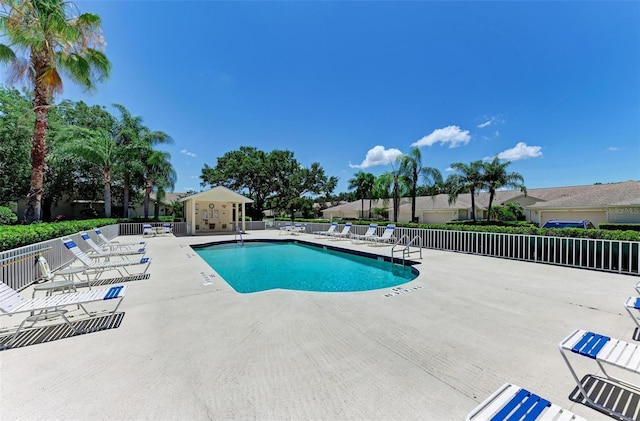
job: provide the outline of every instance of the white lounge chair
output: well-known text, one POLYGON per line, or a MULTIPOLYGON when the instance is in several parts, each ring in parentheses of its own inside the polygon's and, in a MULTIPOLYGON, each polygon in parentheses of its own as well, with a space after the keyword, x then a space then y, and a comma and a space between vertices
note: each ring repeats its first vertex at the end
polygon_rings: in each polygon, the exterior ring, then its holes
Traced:
POLYGON ((364 239, 373 244, 388 244, 393 242, 397 239, 393 236, 395 229, 395 225, 389 224, 381 236, 371 236, 364 239))
POLYGON ((607 365, 626 370, 635 374, 640 374, 640 345, 626 342, 621 340, 580 329, 576 329, 559 343, 559 348, 562 356, 587 405, 596 408, 617 418, 628 420, 634 419, 619 411, 624 410, 624 405, 613 405, 609 408, 601 399, 594 400, 592 395, 588 393, 568 359, 567 354, 584 356, 595 361, 608 382, 631 388, 640 391, 640 385, 631 383, 628 379, 623 380, 613 376, 605 369, 607 365))
POLYGON ((127 266, 137 266, 144 265, 144 270, 142 274, 146 273, 151 262, 151 257, 144 257, 134 260, 98 261, 92 258, 78 247, 73 240, 66 238, 62 240, 66 248, 73 253, 83 266, 86 271, 95 274, 94 280, 99 278, 102 273, 109 271, 117 271, 121 276, 125 276, 123 270, 128 276, 132 275, 127 268, 127 266))
POLYGON ((522 420, 533 421, 538 419, 545 420, 586 421, 585 419, 555 404, 516 385, 512 384, 506 383, 491 395, 477 407, 466 416, 465 421, 479 421, 522 420))
POLYGON ((331 235, 336 230, 337 226, 337 222, 332 222, 328 230, 324 231, 314 231, 313 233, 316 239, 317 238, 322 238, 320 237, 331 235))
POLYGON ((353 234, 350 236, 352 243, 361 243, 366 241, 370 238, 376 235, 377 228, 377 224, 370 224, 367 230, 364 235, 353 234))
POLYGON ((628 297, 625 303, 625 309, 636 325, 640 330, 640 322, 634 314, 640 311, 640 297, 628 297))
POLYGON ((296 222, 290 231, 292 235, 298 235, 306 232, 306 224, 304 225, 296 222))
POLYGON ((99 245, 94 242, 86 232, 81 232, 80 236, 93 251, 89 256, 95 257, 95 256, 107 258, 115 256, 121 256, 144 255, 146 252, 146 248, 143 247, 136 250, 106 250, 102 249, 99 245))
POLYGON ((110 240, 104 235, 100 229, 96 228, 94 230, 99 239, 103 242, 99 244, 104 250, 117 249, 130 249, 135 247, 138 248, 146 248, 147 244, 146 241, 124 242, 117 240, 110 240))
POLYGON ((280 230, 279 235, 281 235, 284 233, 289 233, 292 229, 292 225, 290 222, 286 222, 285 225, 280 227, 280 230))
POLYGON ((173 225, 170 223, 163 223, 161 234, 164 235, 174 234, 173 233, 173 225))
POLYGON ((92 316, 83 305, 88 303, 114 299, 119 300, 111 314, 116 312, 126 293, 128 287, 121 285, 107 288, 103 288, 66 293, 31 299, 25 299, 14 290, 4 283, 0 282, 0 315, 11 316, 22 313, 30 313, 21 323, 9 341, 2 347, 10 347, 18 334, 27 322, 32 322, 32 327, 37 321, 60 316, 75 333, 82 333, 69 320, 65 315, 66 307, 79 306, 87 315, 92 316))
POLYGON ((334 239, 337 240, 342 239, 346 239, 350 236, 350 232, 352 225, 351 223, 346 223, 341 232, 334 232, 330 234, 329 235, 330 239, 334 239))
POLYGON ((143 224, 143 229, 142 236, 145 237, 155 237, 156 235, 157 234, 155 229, 149 224, 143 224))

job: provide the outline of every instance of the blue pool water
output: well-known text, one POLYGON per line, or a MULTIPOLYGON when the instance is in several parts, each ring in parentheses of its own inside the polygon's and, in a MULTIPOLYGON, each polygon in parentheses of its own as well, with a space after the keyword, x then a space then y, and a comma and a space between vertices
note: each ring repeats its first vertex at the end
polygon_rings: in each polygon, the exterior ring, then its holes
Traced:
POLYGON ((193 249, 235 290, 240 293, 248 293, 278 288, 296 290, 330 292, 346 292, 372 290, 400 285, 414 279, 416 275, 409 266, 393 265, 389 262, 294 242, 255 242, 242 246, 235 244, 222 244, 193 249))

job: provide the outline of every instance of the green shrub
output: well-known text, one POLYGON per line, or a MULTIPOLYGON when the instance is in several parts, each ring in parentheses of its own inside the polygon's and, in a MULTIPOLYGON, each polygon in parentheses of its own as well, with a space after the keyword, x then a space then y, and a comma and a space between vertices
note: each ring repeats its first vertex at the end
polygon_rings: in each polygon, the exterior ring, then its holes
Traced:
POLYGON ((65 221, 49 223, 37 223, 26 225, 0 226, 0 251, 4 251, 44 241, 74 234, 83 231, 87 231, 96 227, 109 225, 117 223, 116 219, 101 218, 88 220, 65 221))
POLYGON ((17 215, 12 212, 9 208, 5 207, 0 207, 0 225, 8 225, 13 224, 17 222, 17 215))

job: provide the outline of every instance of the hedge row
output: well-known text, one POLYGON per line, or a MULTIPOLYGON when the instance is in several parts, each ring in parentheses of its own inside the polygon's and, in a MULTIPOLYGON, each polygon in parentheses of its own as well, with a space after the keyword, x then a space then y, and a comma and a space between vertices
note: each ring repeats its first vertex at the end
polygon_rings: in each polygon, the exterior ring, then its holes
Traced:
MULTIPOLYGON (((588 230, 574 228, 552 229, 543 229, 526 222, 517 222, 500 225, 493 223, 482 223, 474 225, 467 223, 425 224, 399 222, 394 225, 399 227, 463 231, 487 232, 564 237, 598 239, 625 241, 640 241, 640 231, 619 229, 592 229, 588 230)), ((81 231, 91 230, 96 227, 110 225, 122 222, 142 222, 142 220, 122 220, 106 218, 98 219, 70 221, 64 221, 52 223, 39 223, 28 225, 8 225, 0 226, 0 252, 52 239, 71 235, 81 231)), ((376 222, 381 225, 386 225, 389 221, 374 221, 364 220, 356 221, 351 220, 347 221, 335 221, 341 223, 350 222, 357 225, 368 225, 372 222, 376 222)), ((297 222, 330 222, 327 220, 306 220, 302 219, 297 222)), ((606 224, 614 227, 616 224, 606 224)))
POLYGON ((96 227, 109 225, 117 223, 117 219, 104 218, 99 219, 68 221, 64 221, 52 223, 36 223, 28 225, 8 225, 0 226, 0 251, 4 251, 36 243, 70 235, 83 231, 91 230, 96 227))
MULTIPOLYGON (((556 228, 539 228, 529 222, 524 221, 514 222, 489 222, 483 221, 473 224, 472 221, 455 221, 444 224, 427 224, 403 222, 394 223, 398 227, 462 231, 485 232, 532 235, 596 239, 627 241, 640 241, 640 231, 617 229, 592 229, 564 228, 560 229, 556 228)), ((368 225, 373 222, 383 226, 389 223, 388 221, 352 220, 334 220, 334 222, 343 223, 349 222, 355 225, 368 225)), ((297 222, 330 222, 327 220, 312 220, 296 219, 297 222)))

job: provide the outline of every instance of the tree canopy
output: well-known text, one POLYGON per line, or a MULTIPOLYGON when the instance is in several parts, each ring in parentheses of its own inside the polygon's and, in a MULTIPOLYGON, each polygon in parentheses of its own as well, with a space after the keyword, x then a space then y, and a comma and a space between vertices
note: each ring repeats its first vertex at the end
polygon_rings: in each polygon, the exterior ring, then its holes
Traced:
POLYGON ((212 167, 205 164, 200 177, 202 181, 200 185, 223 186, 246 195, 254 200, 251 208, 246 211, 255 219, 262 219, 264 211, 268 207, 278 211, 287 212, 293 218, 296 211, 308 209, 308 200, 311 195, 330 194, 334 190, 338 180, 336 177, 327 177, 319 163, 312 163, 309 168, 303 167, 295 158, 293 152, 286 150, 274 150, 268 153, 252 147, 242 146, 238 150, 230 151, 218 158, 216 166, 212 167))
POLYGON ((31 148, 31 175, 28 208, 26 214, 28 222, 41 220, 41 201, 43 191, 47 149, 46 142, 48 113, 52 103, 53 96, 63 91, 62 73, 88 90, 95 89, 95 83, 109 75, 111 67, 110 62, 102 52, 104 44, 100 28, 100 16, 88 13, 75 15, 73 4, 62 0, 0 0, 1 9, 0 16, 0 33, 9 43, 0 45, 0 62, 9 65, 9 83, 24 81, 28 86, 33 88, 33 110, 35 114, 33 138, 31 148), (19 56, 23 51, 27 57, 19 56))

